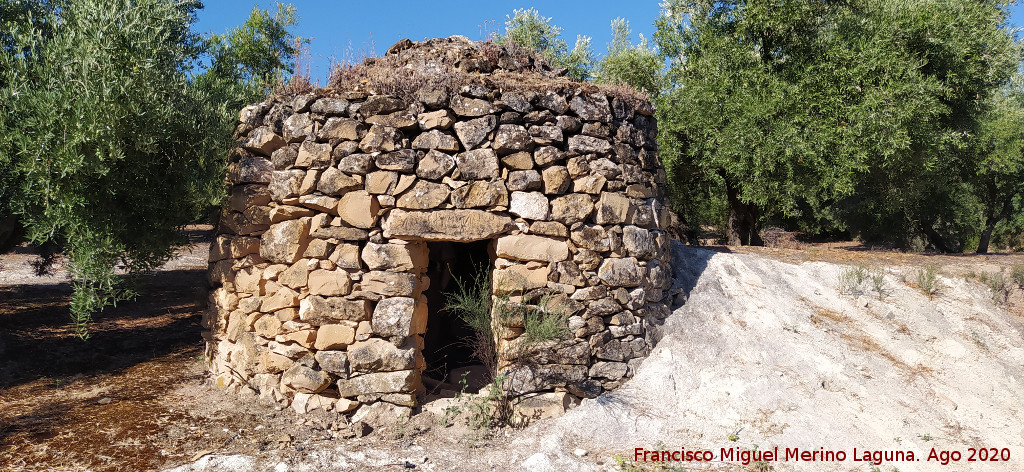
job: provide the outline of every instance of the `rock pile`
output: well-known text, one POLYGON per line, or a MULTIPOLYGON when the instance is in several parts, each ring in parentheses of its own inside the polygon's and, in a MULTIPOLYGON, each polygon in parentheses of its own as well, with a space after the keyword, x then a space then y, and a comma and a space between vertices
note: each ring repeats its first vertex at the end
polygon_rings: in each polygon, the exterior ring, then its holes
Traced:
MULTIPOLYGON (((519 71, 495 77, 477 73, 481 80, 450 88, 429 86, 398 96, 357 89, 323 89, 297 96, 275 98, 242 110, 228 179, 232 189, 210 255, 211 304, 205 319, 210 367, 222 387, 253 388, 263 397, 305 412, 317 408, 367 417, 407 416, 421 392, 423 336, 427 326, 428 241, 491 241, 493 292, 519 303, 556 303, 568 316, 569 337, 524 360, 498 359, 515 392, 557 391, 588 398, 615 387, 632 374, 632 362, 650 353, 660 321, 668 315, 669 238, 664 230, 672 217, 663 204, 666 177, 657 157, 655 121, 650 103, 617 96, 594 86, 519 71)), ((499 353, 513 351, 522 327, 507 326, 498 339, 499 353)), ((447 39, 405 45, 393 54, 413 54, 447 39)), ((483 50, 480 44, 461 41, 462 48, 483 50)))

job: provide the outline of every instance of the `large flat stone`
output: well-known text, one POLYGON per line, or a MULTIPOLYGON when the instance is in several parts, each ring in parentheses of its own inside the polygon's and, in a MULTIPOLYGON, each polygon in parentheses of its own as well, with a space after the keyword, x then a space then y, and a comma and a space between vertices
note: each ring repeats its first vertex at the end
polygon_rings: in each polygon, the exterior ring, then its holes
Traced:
POLYGON ((382 225, 385 237, 402 239, 463 242, 489 239, 510 229, 513 221, 508 217, 480 210, 439 210, 424 212, 413 212, 396 209, 389 212, 382 225))
POLYGON ((354 397, 359 395, 413 392, 419 384, 420 378, 418 371, 414 370, 405 370, 405 371, 370 373, 346 379, 342 379, 337 382, 340 397, 354 397))
POLYGON ((497 238, 496 256, 513 260, 557 262, 566 260, 569 255, 568 246, 565 241, 534 235, 510 235, 497 238))

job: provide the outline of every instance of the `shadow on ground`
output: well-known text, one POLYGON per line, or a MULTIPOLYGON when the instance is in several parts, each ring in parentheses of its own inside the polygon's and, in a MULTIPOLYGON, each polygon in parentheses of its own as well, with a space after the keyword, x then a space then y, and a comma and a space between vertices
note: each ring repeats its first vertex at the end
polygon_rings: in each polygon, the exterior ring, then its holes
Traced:
POLYGON ((137 300, 119 303, 96 314, 89 328, 90 338, 86 342, 77 337, 69 323, 70 284, 9 286, 0 288, 0 334, 3 351, 0 357, 0 390, 42 378, 61 378, 112 373, 141 362, 189 347, 199 348, 202 344, 200 321, 206 287, 204 270, 174 270, 151 274, 140 279, 141 296, 137 300))

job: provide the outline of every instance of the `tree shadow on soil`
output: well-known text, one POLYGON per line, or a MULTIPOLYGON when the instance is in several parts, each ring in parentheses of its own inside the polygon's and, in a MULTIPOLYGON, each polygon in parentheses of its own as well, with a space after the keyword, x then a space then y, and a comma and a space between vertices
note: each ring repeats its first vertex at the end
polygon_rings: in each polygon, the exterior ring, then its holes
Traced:
POLYGON ((42 378, 65 379, 83 375, 113 374, 144 361, 188 348, 201 352, 202 341, 200 324, 201 312, 205 303, 207 287, 204 270, 174 270, 154 273, 143 277, 139 280, 140 296, 134 301, 121 302, 94 315, 94 321, 89 327, 91 337, 86 342, 75 336, 69 321, 70 284, 0 286, 0 391, 42 378))

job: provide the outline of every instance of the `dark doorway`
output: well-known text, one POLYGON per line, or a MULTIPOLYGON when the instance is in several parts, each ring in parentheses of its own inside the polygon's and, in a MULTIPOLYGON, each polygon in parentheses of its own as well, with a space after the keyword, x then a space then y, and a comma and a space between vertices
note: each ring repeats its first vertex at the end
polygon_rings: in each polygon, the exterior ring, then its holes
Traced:
POLYGON ((426 295, 428 304, 428 315, 423 354, 426 362, 425 380, 429 389, 434 384, 443 389, 458 387, 463 372, 467 370, 471 372, 467 378, 469 389, 476 389, 486 375, 480 360, 474 356, 473 341, 477 333, 457 314, 445 309, 451 294, 459 291, 459 284, 472 284, 481 270, 489 269, 492 264, 488 248, 489 240, 467 243, 439 242, 428 243, 429 263, 427 272, 430 282, 426 295))

